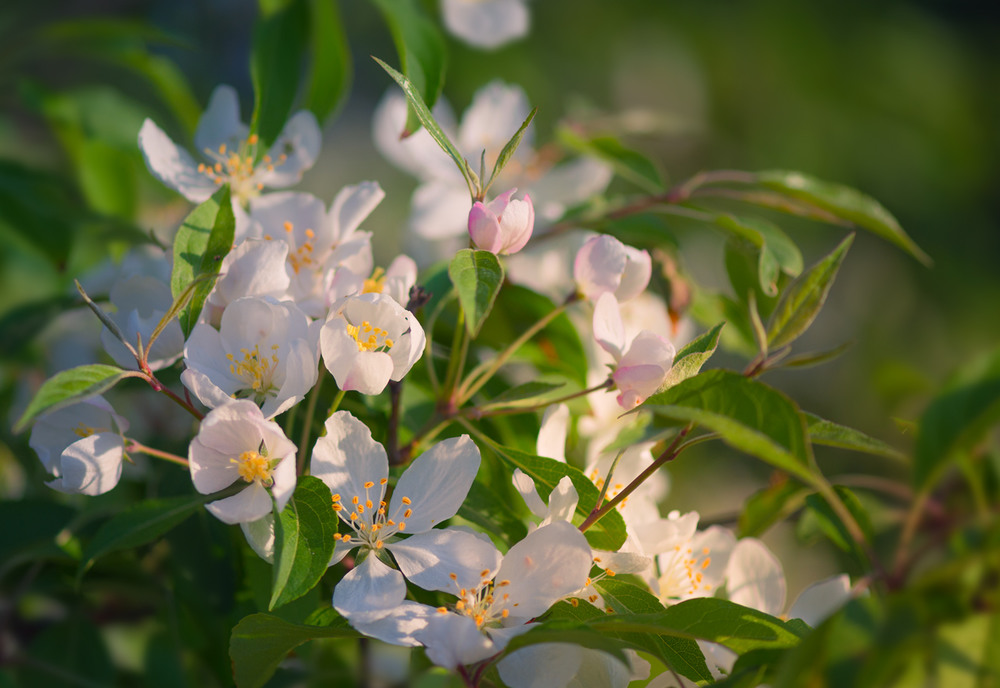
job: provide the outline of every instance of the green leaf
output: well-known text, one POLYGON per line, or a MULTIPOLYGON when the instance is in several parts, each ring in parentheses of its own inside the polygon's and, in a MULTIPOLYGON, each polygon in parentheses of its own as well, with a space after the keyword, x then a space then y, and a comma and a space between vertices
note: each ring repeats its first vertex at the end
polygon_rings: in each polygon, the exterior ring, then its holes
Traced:
POLYGON ((852 428, 837 424, 807 412, 803 414, 806 419, 808 432, 812 443, 846 449, 902 461, 906 458, 902 453, 885 443, 852 428))
POLYGON ((810 352, 788 357, 782 360, 774 367, 789 368, 803 368, 818 365, 835 359, 849 349, 854 344, 849 341, 829 350, 818 352, 810 352))
POLYGON ((946 389, 929 404, 920 421, 915 450, 913 481, 916 488, 921 489, 931 484, 961 450, 972 447, 1000 417, 1000 349, 981 360, 974 362, 947 385, 946 389))
POLYGON ((588 649, 602 651, 616 658, 624 664, 628 661, 624 650, 629 648, 629 644, 614 637, 593 629, 588 626, 563 619, 556 619, 537 624, 530 631, 514 638, 505 648, 505 655, 509 655, 519 649, 529 645, 551 643, 571 643, 588 649))
POLYGON ((499 407, 531 405, 537 403, 539 399, 558 389, 564 387, 566 383, 549 383, 536 380, 524 383, 507 389, 479 408, 482 410, 499 407))
POLYGON ((771 349, 777 349, 792 343, 796 339, 810 326, 822 307, 854 236, 852 233, 846 237, 833 251, 804 273, 785 290, 771 318, 768 329, 768 342, 771 349))
POLYGON ((348 90, 351 78, 351 57, 347 37, 340 15, 337 2, 330 0, 308 0, 310 35, 311 60, 306 93, 305 107, 314 114, 321 125, 341 104, 348 90))
MULTIPOLYGON (((668 637, 650 634, 622 634, 619 638, 631 643, 634 648, 648 652, 662 660, 672 669, 694 681, 707 681, 713 679, 704 657, 696 642, 691 638, 668 637)), ((618 614, 633 614, 662 613, 664 608, 657 598, 649 592, 637 586, 610 578, 605 578, 596 584, 606 604, 618 614)))
POLYGON ((67 183, 60 177, 31 169, 14 162, 0 160, 0 225, 6 224, 20 239, 45 256, 57 267, 64 268, 72 247, 76 227, 72 213, 81 209, 81 202, 67 183))
MULTIPOLYGON (((405 78, 410 82, 414 94, 418 96, 428 114, 440 94, 444 81, 446 52, 444 41, 435 24, 429 20, 416 0, 372 0, 385 19, 395 44, 405 78)), ((390 71, 406 92, 410 106, 403 136, 408 136, 416 132, 421 124, 430 130, 424 114, 400 80, 390 71)))
POLYGON ((462 249, 456 255, 449 265, 449 276, 458 293, 459 301, 465 314, 465 324, 469 334, 473 339, 477 336, 492 308, 504 280, 504 270, 496 256, 488 251, 468 249, 462 249))
POLYGON ((210 198, 198 206, 188 215, 175 236, 173 251, 174 264, 171 279, 171 291, 175 300, 179 299, 192 282, 203 280, 180 315, 179 320, 185 336, 189 335, 197 321, 223 260, 232 247, 235 230, 235 220, 231 203, 230 189, 227 184, 221 188, 210 198))
POLYGON ((90 207, 101 214, 121 217, 125 219, 132 219, 136 213, 138 172, 134 157, 100 140, 86 140, 81 143, 76 161, 78 177, 82 192, 90 207))
POLYGON ((290 651, 308 641, 319 638, 358 638, 362 635, 351 628, 343 618, 337 617, 335 623, 325 626, 317 626, 291 623, 273 615, 258 613, 243 618, 233 629, 229 646, 229 652, 233 667, 233 674, 237 688, 259 688, 267 683, 279 665, 290 651))
POLYGON ((793 482, 783 479, 756 492, 748 498, 740 514, 738 526, 738 537, 759 537, 768 530, 771 526, 789 516, 803 506, 808 490, 793 482))
POLYGON ((44 412, 51 412, 107 391, 125 377, 134 376, 136 373, 113 366, 101 364, 90 364, 62 371, 45 381, 15 425, 13 430, 18 433, 24 430, 31 421, 44 412))
POLYGON ((495 163, 488 181, 482 189, 484 195, 489 188, 508 162, 511 157, 516 151, 520 144, 525 132, 535 116, 537 112, 537 107, 532 110, 519 128, 502 149, 495 163))
POLYGON ((12 360, 26 350, 35 337, 61 314, 79 305, 78 300, 68 295, 59 295, 30 302, 6 310, 0 318, 0 359, 12 360))
POLYGON ((740 217, 723 214, 715 217, 715 225, 729 232, 732 236, 753 247, 753 253, 756 258, 756 273, 760 288, 764 295, 774 297, 778 292, 778 279, 781 272, 794 277, 801 273, 803 266, 802 255, 798 248, 779 227, 763 219, 752 217, 740 217))
POLYGON ((251 134, 256 133, 259 138, 259 150, 267 151, 277 138, 289 117, 298 88, 303 57, 308 40, 309 12, 304 1, 296 0, 269 14, 259 17, 255 26, 250 61, 250 73, 254 88, 254 111, 250 127, 251 134))
POLYGON ((759 172, 754 175, 760 184, 818 207, 836 216, 858 225, 895 244, 926 265, 930 265, 932 261, 903 230, 892 214, 874 199, 852 188, 819 180, 799 172, 773 170, 759 172))
POLYGON ((718 345, 725 322, 722 322, 696 338, 681 348, 675 355, 673 364, 665 379, 664 387, 671 387, 698 374, 703 366, 714 353, 718 345))
MULTIPOLYGON (((569 476, 579 496, 576 512, 573 522, 578 525, 590 514, 600 495, 599 490, 580 470, 570 465, 551 459, 526 453, 510 447, 501 446, 491 442, 489 447, 512 468, 518 468, 534 480, 539 495, 543 501, 547 501, 549 494, 564 476, 569 476)), ((612 510, 585 532, 591 546, 597 549, 616 551, 625 542, 626 534, 624 522, 617 510, 612 510)))
POLYGON ((146 544, 151 542, 181 523, 207 503, 216 499, 218 495, 198 495, 164 499, 148 500, 130 506, 104 523, 84 550, 77 573, 78 577, 88 570, 96 559, 109 553, 146 544))
POLYGON ((584 136, 569 126, 562 126, 557 133, 560 142, 572 150, 604 160, 614 167, 616 174, 648 192, 653 193, 661 192, 664 188, 662 176, 654 163, 644 155, 623 145, 617 138, 608 135, 584 136))
POLYGON ((711 370, 702 373, 647 399, 642 406, 658 415, 680 421, 693 422, 717 433, 724 442, 735 448, 748 453, 810 483, 811 451, 805 431, 805 425, 795 404, 782 393, 764 384, 730 371, 711 370))
MULTIPOLYGON (((863 567, 869 567, 870 563, 865 553, 854 540, 837 514, 823 497, 818 494, 810 494, 805 500, 807 507, 816 515, 820 530, 840 549, 854 556, 863 567)), ((841 486, 834 486, 835 490, 848 510, 860 527, 867 541, 871 543, 873 536, 871 521, 866 511, 856 496, 848 488, 841 486)))
POLYGON ((513 510, 510 503, 499 497, 495 488, 484 485, 477 480, 472 485, 467 497, 458 511, 458 515, 510 543, 521 541, 527 534, 527 529, 520 515, 513 510))
POLYGON ((275 518, 275 547, 272 594, 269 606, 269 611, 298 598, 310 591, 319 581, 329 566, 335 544, 334 535, 337 531, 337 517, 332 508, 330 489, 320 479, 310 476, 301 476, 291 499, 275 518))

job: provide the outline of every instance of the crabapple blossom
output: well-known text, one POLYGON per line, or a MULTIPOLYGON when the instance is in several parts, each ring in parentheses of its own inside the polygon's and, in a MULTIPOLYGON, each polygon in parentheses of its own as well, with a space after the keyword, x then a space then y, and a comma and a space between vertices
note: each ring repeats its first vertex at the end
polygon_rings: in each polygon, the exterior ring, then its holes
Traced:
POLYGON ((335 586, 333 608, 353 622, 372 621, 391 612, 405 597, 404 578, 425 589, 449 591, 455 579, 474 582, 482 567, 480 559, 494 549, 487 539, 463 530, 432 528, 455 515, 466 496, 480 465, 480 451, 467 435, 441 441, 416 458, 400 478, 388 503, 384 500, 388 481, 388 461, 385 449, 372 438, 369 428, 346 411, 338 411, 325 422, 325 434, 317 440, 311 459, 311 473, 331 487, 333 508, 349 531, 335 535, 336 543, 331 565, 338 562, 352 549, 360 547, 357 565, 335 586), (391 553, 400 570, 392 569, 381 559, 391 553))
POLYGON ((267 297, 280 300, 287 296, 290 280, 284 268, 289 248, 288 243, 268 241, 263 239, 247 239, 237 244, 225 257, 220 268, 220 275, 206 301, 202 316, 203 320, 214 326, 218 326, 223 312, 228 305, 239 298, 252 296, 267 297))
POLYGON ((198 433, 189 446, 189 466, 194 487, 202 494, 212 494, 242 480, 249 485, 236 494, 207 504, 206 508, 221 521, 231 524, 252 522, 261 519, 272 510, 272 497, 279 512, 287 502, 296 488, 295 463, 296 448, 274 421, 267 420, 259 407, 249 399, 232 401, 209 412, 202 421, 198 433))
POLYGON ((442 0, 441 7, 444 24, 448 31, 473 47, 491 50, 527 35, 530 27, 530 16, 525 0, 442 0))
POLYGON ((611 377, 618 391, 617 402, 622 408, 632 409, 658 390, 672 367, 675 350, 670 341, 648 330, 643 330, 633 338, 626 349, 624 330, 617 302, 613 294, 605 291, 598 299, 594 310, 593 325, 595 338, 600 346, 614 357, 615 364, 611 377))
POLYGON ((128 422, 114 411, 102 397, 96 396, 42 415, 35 421, 28 444, 37 454, 46 470, 55 477, 46 485, 61 492, 86 494, 92 496, 105 493, 116 486, 121 476, 124 442, 121 434, 128 429, 128 422))
MULTIPOLYGON (((109 298, 116 311, 108 315, 129 343, 135 347, 139 338, 146 349, 147 364, 151 370, 159 370, 172 364, 183 354, 184 336, 179 322, 174 318, 164 327, 151 347, 147 347, 151 335, 173 304, 173 299, 169 285, 152 276, 136 275, 119 280, 111 287, 109 298)), ((135 369, 137 365, 136 358, 107 328, 101 330, 101 339, 106 351, 120 366, 135 369)))
POLYGON ((347 296, 370 293, 386 294, 401 305, 408 304, 411 289, 416 283, 418 271, 415 261, 407 255, 398 255, 387 268, 376 267, 369 275, 359 274, 347 269, 336 270, 329 281, 326 298, 329 303, 335 303, 347 296))
POLYGON ((497 665, 500 676, 506 684, 515 688, 625 688, 631 681, 647 678, 651 666, 634 651, 625 649, 627 665, 608 653, 568 643, 544 643, 521 648, 503 658, 497 665))
POLYGON ((198 323, 192 331, 184 350, 186 369, 180 377, 184 385, 195 394, 202 403, 211 408, 223 405, 236 398, 249 398, 260 405, 266 418, 274 417, 301 400, 317 380, 319 323, 310 323, 306 315, 294 304, 261 297, 246 297, 232 302, 222 314, 219 331, 205 323, 198 323))
POLYGON ((501 255, 507 255, 519 252, 530 239, 534 223, 534 212, 530 197, 526 194, 523 200, 511 199, 517 188, 512 188, 485 205, 482 201, 475 202, 469 214, 468 225, 469 235, 473 245, 477 248, 501 255))
POLYGON ((324 364, 334 377, 341 390, 351 390, 371 395, 380 393, 390 380, 399 381, 420 357, 424 347, 425 335, 417 319, 390 296, 378 292, 345 297, 332 311, 321 329, 320 343, 324 364))
POLYGON ((583 297, 595 301, 605 293, 612 293, 619 302, 627 301, 639 295, 648 285, 652 271, 652 263, 648 252, 624 244, 611 235, 598 235, 589 239, 579 250, 574 261, 573 271, 578 290, 583 297))
POLYGON ((205 201, 223 184, 230 184, 235 207, 258 195, 265 187, 280 188, 289 186, 299 181, 305 171, 312 167, 318 155, 321 143, 321 135, 315 116, 309 111, 299 111, 289 119, 268 152, 258 159, 258 139, 240 119, 238 96, 232 86, 220 85, 214 91, 196 129, 194 143, 205 161, 199 163, 185 150, 177 146, 153 121, 146 118, 139 133, 138 143, 150 171, 162 182, 196 204, 205 201))

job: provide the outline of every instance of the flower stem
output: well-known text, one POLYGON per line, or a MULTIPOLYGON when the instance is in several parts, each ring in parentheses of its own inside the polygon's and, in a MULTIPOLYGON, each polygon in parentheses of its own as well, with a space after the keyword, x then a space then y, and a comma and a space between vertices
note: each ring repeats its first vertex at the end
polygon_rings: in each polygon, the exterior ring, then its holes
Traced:
POLYGON ((446 378, 438 401, 450 407, 456 406, 454 393, 456 384, 464 369, 469 345, 469 335, 465 323, 465 314, 464 309, 460 308, 452 343, 446 378))
POLYGON ((124 438, 125 442, 125 451, 142 453, 157 458, 186 467, 190 466, 188 460, 177 455, 147 446, 131 438, 124 438))

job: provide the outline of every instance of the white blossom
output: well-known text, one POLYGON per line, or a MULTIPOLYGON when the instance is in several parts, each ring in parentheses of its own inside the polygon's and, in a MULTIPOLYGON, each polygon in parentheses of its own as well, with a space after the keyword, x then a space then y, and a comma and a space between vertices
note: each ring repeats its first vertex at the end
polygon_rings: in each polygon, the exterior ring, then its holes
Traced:
POLYGON ((525 0, 442 0, 441 5, 443 22, 448 31, 473 47, 492 50, 525 36, 530 28, 530 16, 525 0))

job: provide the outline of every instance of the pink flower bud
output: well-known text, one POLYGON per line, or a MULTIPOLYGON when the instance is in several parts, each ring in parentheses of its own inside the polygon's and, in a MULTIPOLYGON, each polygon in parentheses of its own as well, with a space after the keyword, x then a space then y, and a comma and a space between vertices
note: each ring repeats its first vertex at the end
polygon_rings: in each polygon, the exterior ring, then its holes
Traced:
POLYGON ((647 251, 628 246, 609 235, 598 235, 589 239, 579 251, 574 262, 574 277, 580 292, 585 298, 596 301, 603 293, 612 293, 618 301, 623 302, 638 296, 647 286, 651 276, 651 259, 647 251))
POLYGON ((534 210, 530 197, 526 194, 523 200, 511 199, 517 188, 512 188, 488 203, 476 202, 470 211, 468 221, 469 236, 474 246, 479 249, 486 250, 499 255, 509 255, 520 251, 531 237, 534 221, 534 210))

